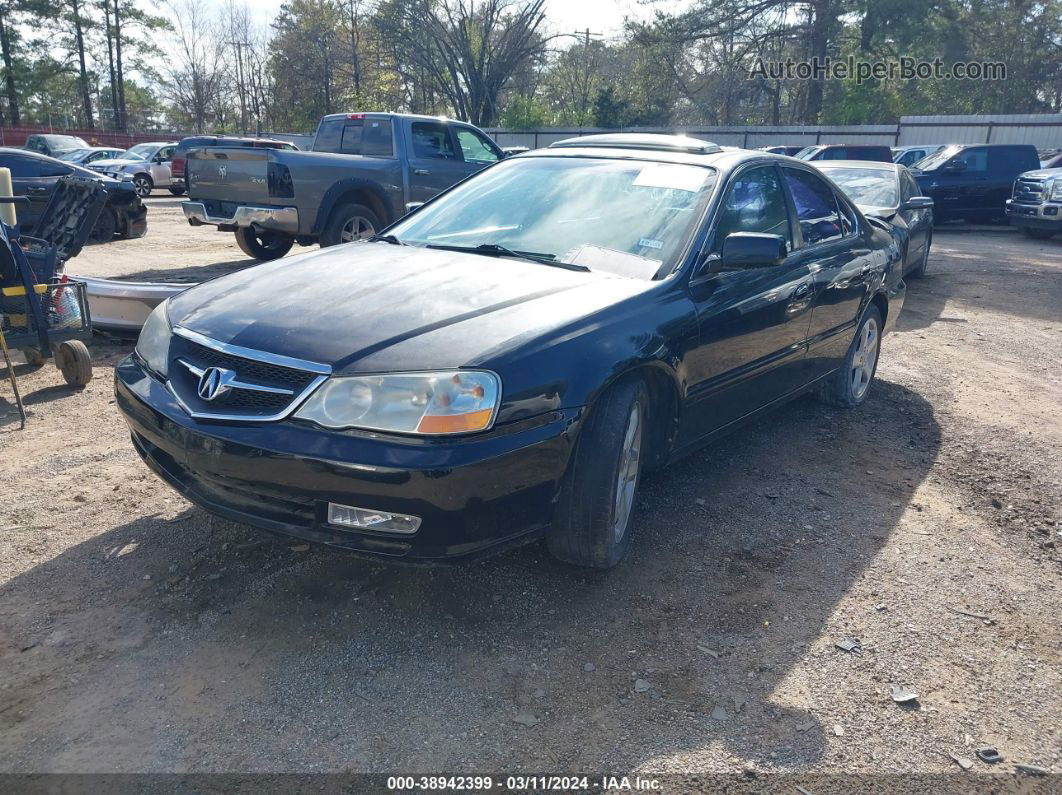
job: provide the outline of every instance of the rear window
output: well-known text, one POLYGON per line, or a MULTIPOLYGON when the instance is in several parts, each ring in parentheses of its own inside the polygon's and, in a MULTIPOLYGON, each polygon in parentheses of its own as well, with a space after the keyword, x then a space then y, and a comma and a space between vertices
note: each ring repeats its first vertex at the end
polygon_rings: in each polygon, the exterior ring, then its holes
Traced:
POLYGON ((393 157, 392 126, 390 119, 350 119, 338 118, 322 122, 313 145, 313 151, 381 157, 393 157))

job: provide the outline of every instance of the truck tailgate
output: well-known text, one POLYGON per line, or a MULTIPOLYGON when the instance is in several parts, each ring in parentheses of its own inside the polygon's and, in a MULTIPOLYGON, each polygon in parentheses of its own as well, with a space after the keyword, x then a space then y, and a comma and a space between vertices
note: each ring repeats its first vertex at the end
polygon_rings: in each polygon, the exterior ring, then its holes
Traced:
POLYGON ((185 168, 189 198, 194 200, 213 199, 244 204, 266 204, 270 202, 267 179, 271 150, 251 148, 207 148, 189 150, 185 168))

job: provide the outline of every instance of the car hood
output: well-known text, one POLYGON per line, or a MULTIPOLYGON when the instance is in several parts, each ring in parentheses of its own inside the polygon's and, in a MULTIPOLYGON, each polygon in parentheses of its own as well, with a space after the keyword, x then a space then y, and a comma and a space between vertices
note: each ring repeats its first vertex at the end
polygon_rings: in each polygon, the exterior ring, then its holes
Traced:
POLYGON ((129 165, 142 164, 146 164, 148 161, 129 159, 100 159, 92 162, 90 166, 94 168, 121 168, 129 165))
POLYGON ((281 259, 203 283, 171 299, 170 322, 224 343, 330 365, 337 372, 409 371, 477 365, 490 366, 518 345, 534 343, 553 330, 660 283, 570 270, 519 260, 380 243, 352 243, 292 258, 281 259))
POLYGON ((874 216, 889 221, 895 216, 898 211, 898 207, 885 207, 856 204, 865 216, 874 216))
POLYGON ((1050 177, 1055 177, 1062 176, 1062 168, 1049 168, 1045 169, 1041 169, 1025 172, 1018 176, 1022 178, 1043 179, 1050 177))

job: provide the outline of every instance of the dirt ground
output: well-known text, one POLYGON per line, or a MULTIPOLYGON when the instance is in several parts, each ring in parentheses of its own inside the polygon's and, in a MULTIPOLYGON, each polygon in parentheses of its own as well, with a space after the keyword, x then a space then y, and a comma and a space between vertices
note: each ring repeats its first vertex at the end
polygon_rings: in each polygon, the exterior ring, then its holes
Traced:
MULTIPOLYGON (((149 473, 133 451, 111 395, 111 369, 132 345, 99 339, 93 347, 97 378, 81 393, 66 388, 54 368, 18 367, 31 418, 20 432, 6 382, 0 394, 0 771, 231 771, 781 771, 944 772, 971 777, 1011 771, 1016 761, 1062 771, 1062 579, 1062 241, 1034 242, 1004 229, 990 233, 937 232, 927 278, 911 282, 898 333, 886 338, 876 385, 864 408, 846 413, 803 399, 647 480, 633 520, 636 536, 629 561, 609 573, 589 573, 558 564, 538 545, 461 568, 419 569, 371 563, 213 518, 187 503, 149 473), (974 749, 993 744, 1007 760, 994 767, 975 760, 974 749), (890 685, 915 689, 919 699, 904 708, 890 698, 890 685), (861 654, 836 647, 844 639, 859 639, 861 654), (975 761, 966 774, 948 754, 975 761)), ((153 199, 147 238, 86 249, 70 272, 148 277, 173 264, 195 274, 244 263, 230 236, 184 226, 173 199, 153 199)))

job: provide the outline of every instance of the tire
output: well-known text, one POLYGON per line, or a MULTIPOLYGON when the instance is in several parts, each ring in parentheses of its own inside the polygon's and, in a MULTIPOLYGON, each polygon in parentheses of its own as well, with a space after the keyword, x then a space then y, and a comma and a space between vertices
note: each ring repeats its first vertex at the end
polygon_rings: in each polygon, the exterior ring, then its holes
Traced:
POLYGON ((294 244, 294 239, 279 234, 263 233, 257 233, 249 227, 240 227, 234 233, 237 244, 244 253, 257 260, 264 261, 272 260, 282 257, 288 253, 294 244))
POLYGON ((34 367, 40 367, 46 362, 45 358, 36 347, 32 347, 21 349, 21 350, 28 364, 34 367))
POLYGON ((1022 227, 1023 234, 1027 237, 1034 240, 1048 240, 1055 232, 1054 230, 1046 229, 1039 229, 1028 227, 1022 227))
POLYGON ((927 272, 929 255, 932 239, 931 234, 927 238, 925 249, 920 263, 911 270, 908 275, 912 278, 923 278, 927 272))
POLYGON ((364 205, 355 203, 344 203, 334 209, 320 237, 320 244, 322 248, 366 238, 380 230, 383 226, 374 212, 364 205))
POLYGON ((170 193, 174 196, 180 196, 184 195, 186 189, 182 188, 170 187, 168 189, 170 193))
POLYGON ((842 408, 855 408, 863 403, 870 391, 879 357, 882 329, 883 325, 881 315, 876 306, 871 305, 866 311, 857 327, 856 333, 841 367, 821 383, 819 397, 827 404, 842 408), (857 369, 861 370, 859 381, 855 379, 857 369), (863 354, 869 348, 870 353, 863 354))
POLYGON ((113 239, 118 230, 118 221, 113 209, 105 206, 101 210, 96 222, 89 236, 89 242, 96 244, 108 242, 113 239))
POLYGON ((91 357, 87 347, 84 343, 78 340, 72 340, 59 343, 55 351, 55 363, 68 385, 80 388, 84 387, 91 381, 93 373, 91 357))
POLYGON ((153 181, 149 175, 145 174, 138 174, 133 177, 134 189, 137 195, 142 199, 149 197, 154 187, 153 181))
POLYGON ((578 566, 605 569, 618 565, 628 551, 633 533, 630 522, 647 441, 646 422, 649 415, 649 393, 642 379, 631 379, 620 382, 608 389, 592 408, 579 437, 563 482, 554 520, 546 536, 547 546, 552 555, 561 560, 578 566))

